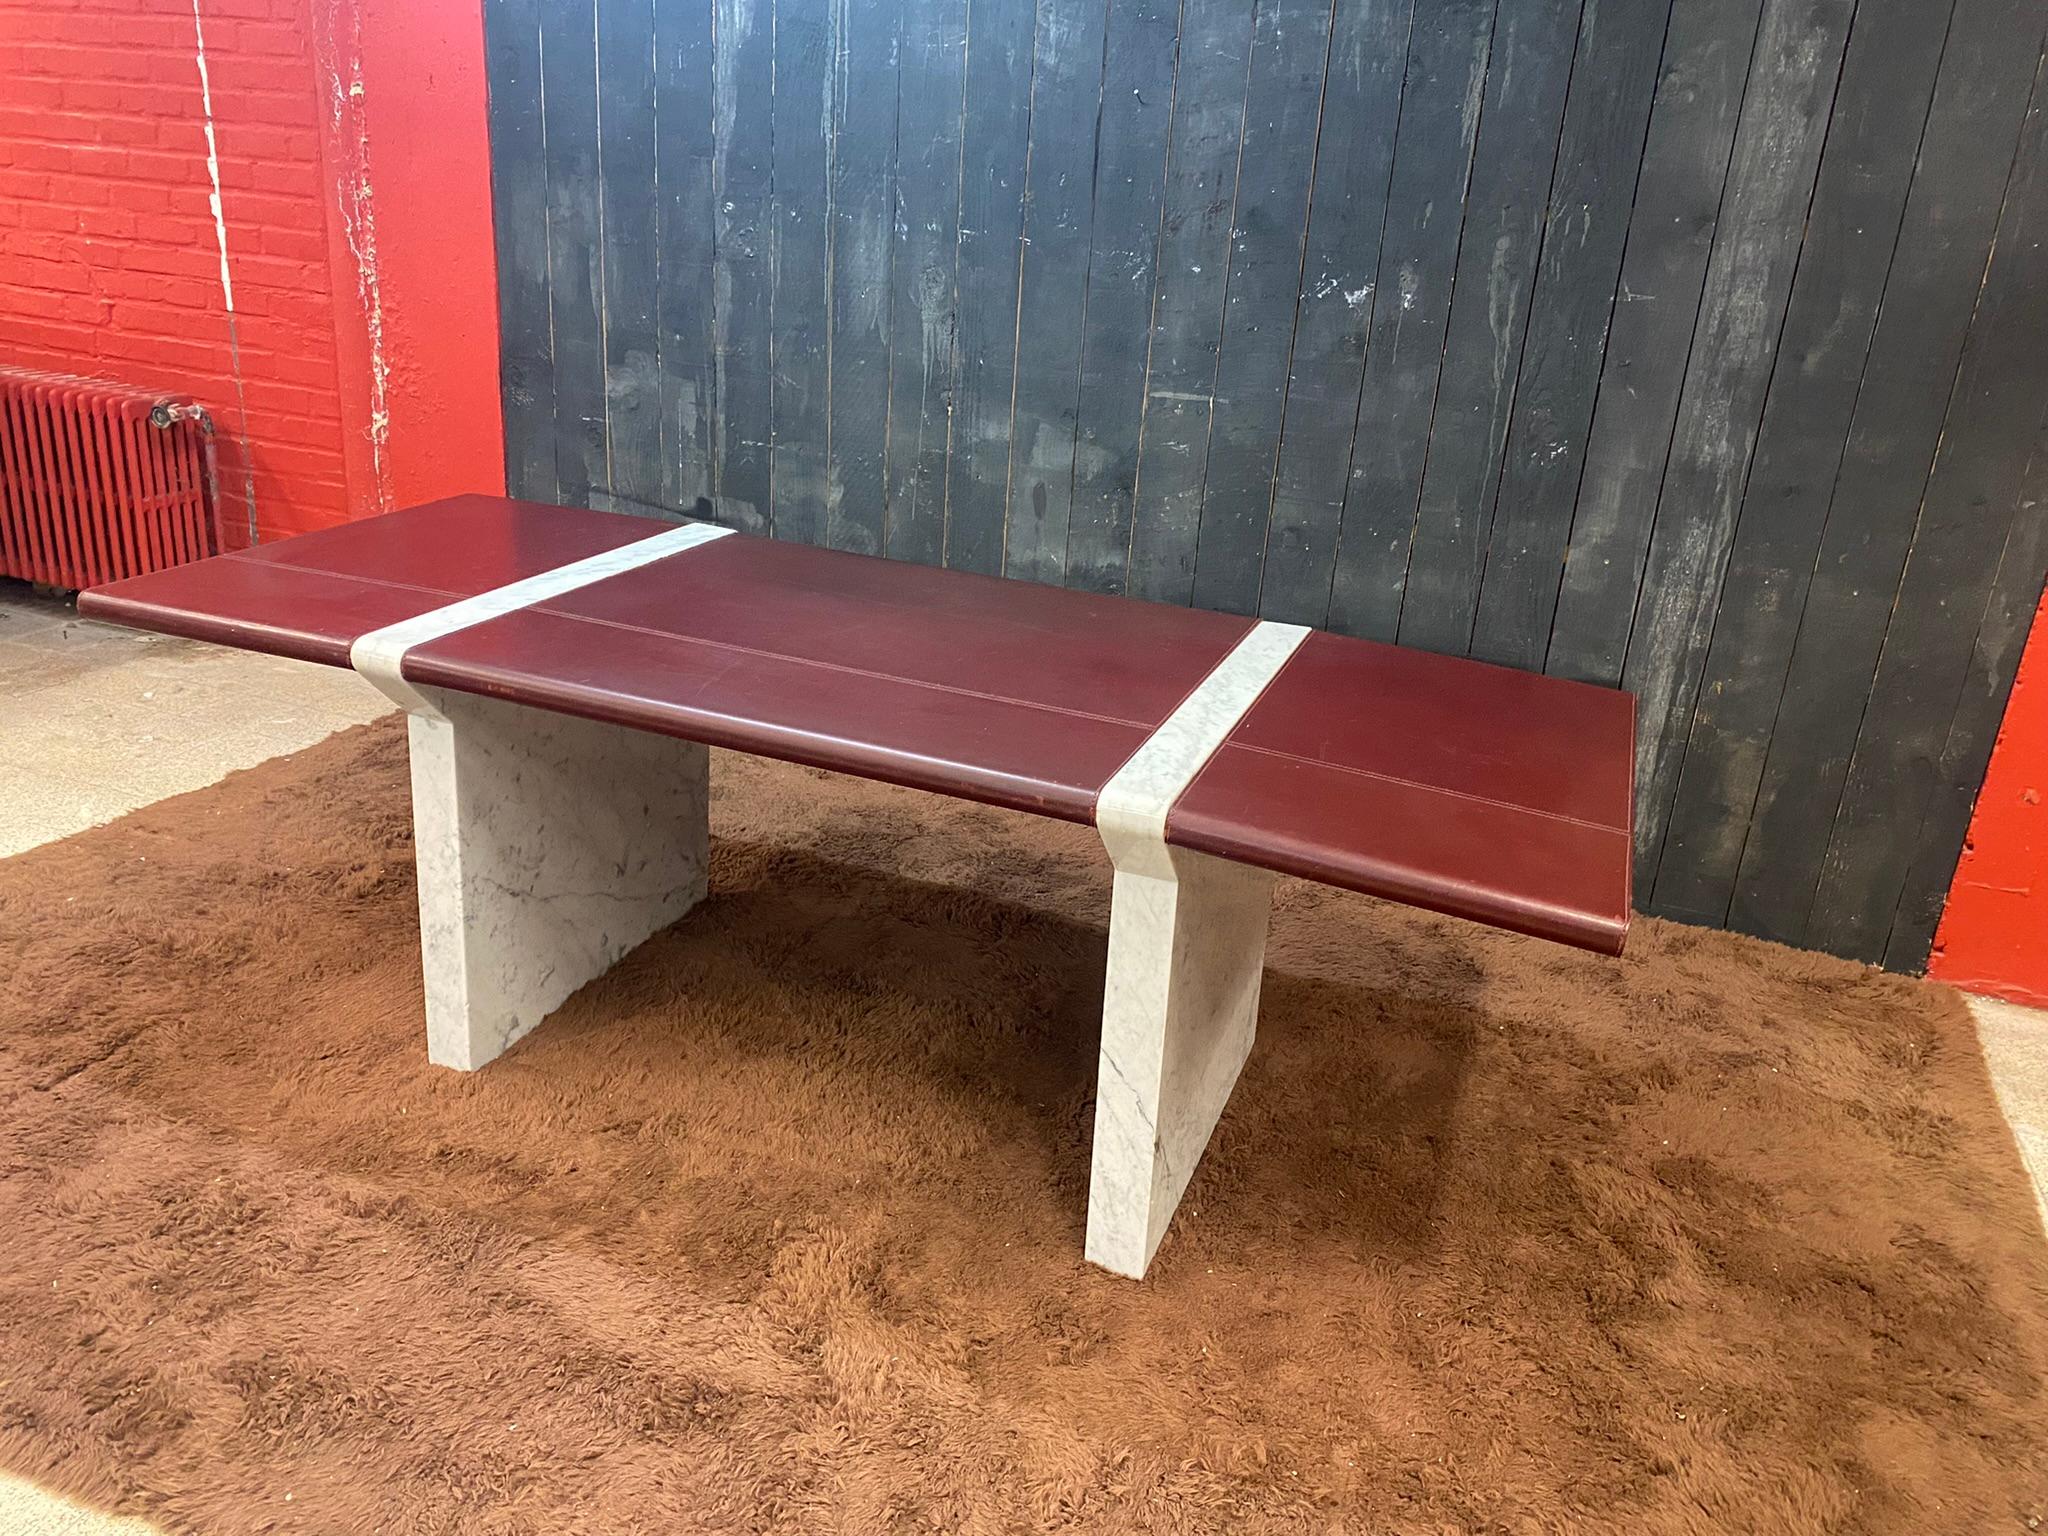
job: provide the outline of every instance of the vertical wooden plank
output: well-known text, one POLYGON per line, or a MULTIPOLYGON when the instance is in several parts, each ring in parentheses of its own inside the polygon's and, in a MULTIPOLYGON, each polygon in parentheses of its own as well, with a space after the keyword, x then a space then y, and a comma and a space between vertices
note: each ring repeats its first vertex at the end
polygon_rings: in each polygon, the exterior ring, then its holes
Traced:
POLYGON ((1669 13, 1668 5, 1588 6, 1582 15, 1531 312, 1485 561, 1470 655, 1534 671, 1544 663, 1616 293, 1669 13))
POLYGON ((543 5, 541 19, 551 318, 555 367, 554 451, 559 499, 570 505, 590 505, 593 492, 609 492, 602 320, 602 254, 594 3, 567 3, 543 5))
POLYGON ((1178 74, 1175 86, 1133 510, 1128 586, 1134 596, 1185 603, 1192 595, 1203 469, 1217 378, 1217 356, 1243 131, 1253 7, 1240 0, 1184 0, 1178 74))
POLYGON ((896 141, 899 7, 891 0, 835 0, 838 14, 831 203, 831 346, 826 543, 869 555, 881 553, 886 492, 886 452, 889 400, 889 308, 896 141))
MULTIPOLYGON (((964 117, 956 283, 958 314, 947 466, 945 564, 992 575, 1002 569, 1011 451, 1025 170, 1028 143, 1035 8, 1022 0, 969 0, 966 67, 968 108, 964 117)), ((1086 132, 1070 122, 1059 126, 1060 132, 1086 132)))
POLYGON ((1494 0, 1446 0, 1417 9, 1392 194, 1380 256, 1368 345, 1335 560, 1328 623, 1341 632, 1391 640, 1396 632, 1439 375, 1495 16, 1494 0))
POLYGON ((658 357, 655 96, 652 0, 596 0, 604 294, 603 303, 606 418, 610 500, 632 507, 659 508, 663 490, 663 391, 658 357))
POLYGON ((832 0, 772 0, 774 83, 771 117, 773 244, 769 267, 774 285, 770 304, 772 523, 777 538, 819 543, 825 536, 829 421, 829 245, 831 190, 829 127, 832 116, 832 64, 837 51, 832 0))
POLYGON ((1145 374, 1160 238, 1170 122, 1176 94, 1180 0, 1122 0, 1108 7, 1091 220, 1091 241, 1077 401, 1072 500, 1067 531, 1065 578, 1070 586, 1111 593, 1125 590, 1145 393, 1145 374))
POLYGON ((966 0, 902 0, 896 203, 891 264, 891 362, 885 551, 892 556, 937 565, 943 557, 946 456, 955 333, 955 282, 960 204, 966 0))
POLYGON ((1948 407, 2037 62, 2042 17, 2033 0, 1959 0, 1953 17, 1915 174, 1806 602, 1730 907, 1730 925, 1790 943, 1805 942, 1830 829, 1878 664, 1886 627, 1948 407))
POLYGON ((1273 506, 1262 574, 1260 613, 1273 621, 1319 624, 1326 618, 1336 544, 1394 164, 1413 11, 1411 0, 1361 0, 1336 6, 1286 392, 1274 474, 1273 506))
POLYGON ((1102 101, 1106 7, 1102 0, 1040 0, 1033 48, 1031 122, 1017 334, 1018 341, 1004 574, 1053 583, 1063 582, 1075 477, 1077 417, 1084 324, 1090 295, 1092 199, 1102 101))
POLYGON ((2048 572, 2048 482, 2043 453, 2038 449, 1971 648, 1956 706, 1936 750, 1931 789, 1899 890, 1880 961, 1888 969, 1918 973, 1925 968, 1991 759, 2031 624, 2042 599, 2044 572, 2048 572))
POLYGON ((1550 673, 1612 685, 1621 677, 1658 491, 1663 477, 1760 13, 1760 0, 1678 0, 1671 16, 1638 187, 1545 665, 1550 673))
POLYGON ((1580 0, 1509 0, 1496 22, 1437 398, 1399 617, 1401 643, 1461 655, 1469 649, 1512 403, 1521 367, 1535 273, 1579 27, 1580 0))
POLYGON ((668 507, 709 516, 713 481, 712 427, 715 401, 714 259, 712 7, 709 0, 654 0, 656 235, 655 268, 657 347, 662 387, 662 501, 668 507))
POLYGON ((1256 12, 1246 96, 1242 162, 1231 242, 1218 361, 1218 388, 1208 438, 1195 556, 1193 600, 1200 607, 1245 614, 1257 612, 1295 319, 1303 269, 1308 208, 1329 52, 1331 7, 1326 0, 1263 0, 1256 12))
POLYGON ((543 143, 539 0, 490 0, 484 9, 495 244, 500 314, 501 395, 505 430, 507 485, 513 496, 549 502, 557 500, 546 184, 543 143))
POLYGON ((751 532, 772 532, 772 330, 774 218, 772 178, 773 0, 714 0, 714 317, 715 321, 713 454, 715 469, 714 503, 718 520, 751 532))
POLYGON ((1639 903, 1650 897, 1741 498, 1796 266, 1855 0, 1767 0, 1689 360, 1623 680, 1638 698, 1634 869, 1639 903))
POLYGON ((1748 481, 1668 826, 1654 900, 1659 910, 1718 925, 1724 921, 1823 523, 1851 419, 1934 85, 1950 5, 1863 6, 1854 24, 1748 481))
MULTIPOLYGON (((1944 760, 2002 558, 2010 552, 2032 446, 2048 418, 2048 188, 2038 99, 2028 121, 1969 340, 1854 750, 1816 893, 1808 940, 1855 959, 1882 960, 1927 814, 1943 778, 1944 760)), ((2036 569, 2011 573, 2020 590, 2039 585, 2036 569)))
POLYGON ((2041 600, 2044 571, 2048 571, 2048 433, 2038 439, 2022 489, 2017 516, 1976 637, 1966 678, 1941 756, 1936 786, 1892 923, 1883 961, 1888 969, 1918 972, 1926 965, 1991 759, 2020 661, 2041 600))

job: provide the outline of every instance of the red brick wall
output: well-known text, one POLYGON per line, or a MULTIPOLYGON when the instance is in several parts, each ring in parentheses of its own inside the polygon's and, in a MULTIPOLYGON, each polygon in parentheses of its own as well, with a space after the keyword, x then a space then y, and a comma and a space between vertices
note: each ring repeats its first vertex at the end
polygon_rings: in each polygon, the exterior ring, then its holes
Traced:
POLYGON ((479 0, 196 0, 141 0, 0 0, 0 361, 189 393, 212 411, 219 434, 224 519, 232 535, 272 539, 460 490, 503 491, 495 296, 479 0), (221 190, 216 220, 208 153, 208 100, 221 190))
POLYGON ((229 527, 272 537, 333 523, 349 516, 322 159, 309 12, 305 0, 199 0, 221 190, 221 225, 214 218, 193 0, 0 0, 0 361, 188 391, 211 410, 219 430, 223 511, 229 527), (219 244, 224 227, 233 309, 229 312, 219 244))

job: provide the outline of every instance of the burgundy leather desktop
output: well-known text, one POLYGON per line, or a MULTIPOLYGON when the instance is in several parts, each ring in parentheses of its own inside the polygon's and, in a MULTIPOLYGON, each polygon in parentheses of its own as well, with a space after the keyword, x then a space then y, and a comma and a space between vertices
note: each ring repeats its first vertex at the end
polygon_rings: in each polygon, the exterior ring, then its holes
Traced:
POLYGON ((1318 632, 1312 633, 1171 809, 1168 842, 1547 937, 1619 953, 1628 922, 1634 699, 1611 690, 1318 632))
POLYGON ((349 647, 361 634, 555 567, 648 537, 651 524, 629 516, 562 509, 481 496, 463 496, 153 573, 151 577, 113 583, 79 594, 80 613, 118 623, 344 667, 349 665, 349 647))
MULTIPOLYGON (((732 535, 413 648, 402 665, 409 681, 503 698, 1085 823, 1104 784, 1251 627, 1251 620, 732 535)), ((1608 953, 1620 951, 1629 920, 1633 699, 1624 693, 1320 633, 1309 636, 1170 811, 1169 843, 1608 953)), ((463 497, 109 585, 80 595, 82 614, 339 666, 360 634, 653 533, 644 519, 481 497, 463 497)))

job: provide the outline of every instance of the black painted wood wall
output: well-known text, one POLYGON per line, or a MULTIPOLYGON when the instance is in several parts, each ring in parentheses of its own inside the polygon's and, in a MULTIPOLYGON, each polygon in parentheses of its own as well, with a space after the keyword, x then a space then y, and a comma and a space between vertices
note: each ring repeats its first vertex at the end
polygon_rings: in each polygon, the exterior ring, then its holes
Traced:
POLYGON ((777 537, 1314 624, 1636 690, 1640 697, 1638 885, 1643 908, 1910 968, 1924 960, 2048 560, 2048 171, 2040 0, 1086 0, 486 0, 508 456, 516 495, 650 512, 694 511, 777 537))

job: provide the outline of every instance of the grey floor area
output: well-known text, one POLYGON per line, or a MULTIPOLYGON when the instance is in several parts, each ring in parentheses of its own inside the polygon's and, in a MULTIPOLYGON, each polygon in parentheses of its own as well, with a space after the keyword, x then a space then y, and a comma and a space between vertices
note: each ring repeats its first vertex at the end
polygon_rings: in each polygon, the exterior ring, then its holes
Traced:
MULTIPOLYGON (((0 579, 0 857, 73 834, 165 797, 206 786, 228 773, 306 747, 337 730, 388 713, 389 703, 353 673, 133 632, 78 618, 69 601, 0 579)), ((2040 1197, 2048 1184, 2048 1015, 1989 1000, 1971 999, 1994 1085, 2040 1197)), ((0 1536, 143 1536, 151 1527, 83 1510, 0 1473, 0 1536)))
POLYGON ((0 857, 102 823, 142 805, 215 782, 230 771, 310 745, 336 730, 386 713, 389 703, 353 673, 131 631, 79 618, 69 601, 0 579, 0 785, 0 857))

